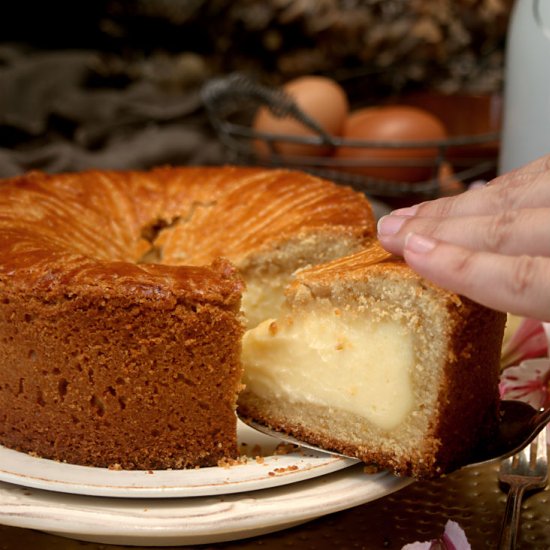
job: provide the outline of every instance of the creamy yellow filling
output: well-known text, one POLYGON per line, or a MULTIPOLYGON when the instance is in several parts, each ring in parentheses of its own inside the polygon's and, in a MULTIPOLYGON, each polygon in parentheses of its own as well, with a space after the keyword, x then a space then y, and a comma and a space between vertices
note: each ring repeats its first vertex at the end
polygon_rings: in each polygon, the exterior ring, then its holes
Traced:
POLYGON ((266 319, 278 316, 285 298, 284 293, 285 286, 288 282, 287 278, 279 277, 264 277, 260 284, 254 280, 246 282, 246 288, 242 298, 242 309, 246 319, 247 327, 252 328, 256 326, 262 321, 266 319))
POLYGON ((364 315, 334 310, 320 312, 308 311, 293 319, 287 318, 283 321, 266 320, 245 334, 243 345, 244 382, 249 390, 261 397, 275 397, 347 411, 363 417, 381 429, 390 430, 398 426, 412 409, 414 400, 411 379, 411 373, 414 360, 412 336, 407 326, 391 321, 375 322, 364 315))

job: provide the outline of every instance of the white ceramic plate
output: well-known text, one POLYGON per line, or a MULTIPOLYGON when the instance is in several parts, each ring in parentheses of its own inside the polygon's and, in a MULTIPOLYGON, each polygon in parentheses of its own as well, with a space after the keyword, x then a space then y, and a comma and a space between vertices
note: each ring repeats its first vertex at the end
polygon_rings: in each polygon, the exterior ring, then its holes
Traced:
POLYGON ((291 485, 240 494, 178 499, 118 499, 67 494, 22 487, 0 482, 0 523, 17 527, 36 529, 67 537, 106 544, 120 544, 146 546, 169 546, 214 543, 256 536, 290 527, 324 515, 356 506, 382 497, 403 488, 412 481, 407 478, 397 478, 384 471, 374 475, 364 473, 362 464, 344 470, 291 485))
POLYGON ((251 455, 245 463, 225 467, 214 467, 185 470, 121 471, 73 465, 35 457, 0 446, 0 481, 41 489, 83 495, 134 498, 192 497, 235 493, 276 487, 309 479, 334 472, 357 463, 357 461, 301 448, 288 454, 272 454, 281 441, 255 431, 239 421, 238 426, 238 437, 240 448, 251 455), (255 455, 261 455, 261 460, 254 459, 255 455))

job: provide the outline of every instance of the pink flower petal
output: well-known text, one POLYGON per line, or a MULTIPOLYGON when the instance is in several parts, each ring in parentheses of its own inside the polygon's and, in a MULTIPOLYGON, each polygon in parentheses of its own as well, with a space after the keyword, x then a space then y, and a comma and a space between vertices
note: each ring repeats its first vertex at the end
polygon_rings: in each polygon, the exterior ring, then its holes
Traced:
POLYGON ((550 381, 550 358, 540 358, 538 359, 532 359, 521 362, 518 366, 508 367, 503 371, 499 388, 502 399, 508 399, 524 401, 537 409, 548 407, 550 404, 549 385, 550 381))
POLYGON ((448 520, 442 537, 434 540, 423 542, 416 542, 408 544, 402 547, 402 550, 432 550, 436 549, 447 550, 471 550, 471 547, 463 530, 459 525, 459 524, 451 520, 448 520))
POLYGON ((471 547, 463 530, 459 525, 459 524, 451 520, 448 520, 445 526, 445 531, 443 536, 443 540, 448 550, 471 550, 471 547))
POLYGON ((510 339, 503 347, 501 358, 501 367, 505 368, 509 366, 517 364, 521 361, 527 359, 548 356, 549 344, 549 339, 542 322, 534 319, 524 318, 510 339))

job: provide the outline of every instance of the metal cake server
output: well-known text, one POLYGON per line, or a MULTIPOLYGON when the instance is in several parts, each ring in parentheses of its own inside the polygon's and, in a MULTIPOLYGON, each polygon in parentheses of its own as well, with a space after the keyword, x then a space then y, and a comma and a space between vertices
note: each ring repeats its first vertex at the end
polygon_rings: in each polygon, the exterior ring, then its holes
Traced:
MULTIPOLYGON (((503 459, 513 455, 529 444, 550 421, 550 408, 539 412, 526 403, 512 400, 503 400, 500 404, 500 412, 498 424, 490 436, 480 442, 472 452, 467 461, 458 467, 463 467, 475 465, 497 459, 503 459)), ((249 426, 263 433, 279 439, 284 442, 300 446, 308 449, 340 456, 347 458, 352 458, 337 452, 321 448, 299 440, 288 434, 275 430, 239 414, 240 419, 249 426)))

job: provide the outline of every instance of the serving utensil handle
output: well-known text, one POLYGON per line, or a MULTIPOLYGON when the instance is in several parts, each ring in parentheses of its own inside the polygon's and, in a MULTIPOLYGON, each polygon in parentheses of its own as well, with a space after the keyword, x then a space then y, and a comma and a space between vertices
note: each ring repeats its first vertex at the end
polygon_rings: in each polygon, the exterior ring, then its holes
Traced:
POLYGON ((525 488, 521 485, 511 485, 508 493, 505 510, 500 532, 498 550, 511 550, 515 549, 521 514, 521 505, 525 488))

